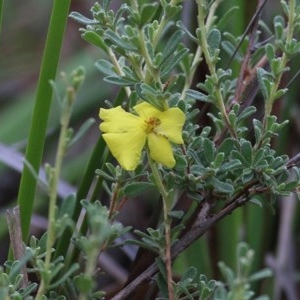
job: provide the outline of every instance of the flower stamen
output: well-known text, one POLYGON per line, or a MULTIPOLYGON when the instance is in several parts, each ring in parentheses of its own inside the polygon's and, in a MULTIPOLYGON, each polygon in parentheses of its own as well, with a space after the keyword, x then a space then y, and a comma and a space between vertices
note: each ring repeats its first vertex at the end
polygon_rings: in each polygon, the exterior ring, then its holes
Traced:
POLYGON ((154 132, 155 134, 155 128, 161 124, 161 122, 158 118, 154 117, 151 117, 147 120, 145 120, 146 128, 146 133, 149 133, 154 132))

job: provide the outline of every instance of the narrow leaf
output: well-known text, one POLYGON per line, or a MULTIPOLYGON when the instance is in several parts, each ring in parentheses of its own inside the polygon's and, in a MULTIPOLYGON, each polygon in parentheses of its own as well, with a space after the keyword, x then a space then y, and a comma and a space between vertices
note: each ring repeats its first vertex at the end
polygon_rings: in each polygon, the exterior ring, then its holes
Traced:
POLYGON ((118 46, 122 49, 129 50, 129 51, 133 51, 137 52, 139 50, 135 47, 134 47, 131 45, 122 40, 114 31, 107 29, 104 35, 104 36, 110 40, 113 43, 118 46))
POLYGON ((153 189, 154 185, 152 183, 146 182, 134 182, 136 183, 131 183, 126 185, 123 190, 125 195, 129 197, 135 197, 148 191, 152 189, 153 189))
POLYGON ((182 59, 187 55, 189 51, 187 48, 183 48, 172 57, 171 57, 164 62, 161 66, 161 76, 163 77, 169 74, 182 59))
POLYGON ((91 19, 88 18, 77 12, 71 12, 69 16, 69 17, 82 24, 87 25, 94 25, 99 23, 99 21, 91 19))
POLYGON ((264 100, 268 100, 269 96, 268 88, 264 79, 266 71, 265 70, 261 68, 257 68, 257 78, 259 86, 263 96, 264 100))
POLYGON ((210 102, 207 95, 204 94, 198 91, 190 89, 189 88, 186 92, 186 95, 192 98, 193 99, 194 99, 205 102, 210 102))
POLYGON ((210 55, 211 57, 215 56, 216 51, 219 49, 221 40, 221 35, 220 31, 216 29, 212 29, 208 34, 207 39, 207 43, 208 43, 210 55))
POLYGON ((91 118, 90 118, 86 120, 80 128, 75 135, 71 140, 68 145, 68 147, 70 147, 72 146, 80 140, 92 125, 93 124, 95 123, 95 119, 91 118))
POLYGON ((122 86, 131 86, 135 84, 135 82, 134 81, 129 79, 125 77, 108 76, 104 78, 104 80, 110 83, 122 86))
POLYGON ((83 39, 91 44, 96 46, 98 47, 107 53, 107 48, 108 48, 102 37, 93 31, 86 30, 82 35, 81 35, 83 39))
POLYGON ((104 59, 99 59, 95 64, 96 68, 101 72, 106 75, 111 76, 115 76, 117 75, 115 71, 114 73, 114 66, 108 61, 104 59))
POLYGON ((184 34, 185 33, 181 30, 176 30, 178 31, 175 31, 169 39, 169 40, 165 48, 164 49, 163 54, 162 63, 167 59, 168 59, 170 55, 174 53, 184 34))
POLYGON ((152 19, 157 11, 158 7, 158 3, 154 3, 156 2, 149 4, 144 4, 141 9, 141 18, 140 16, 141 23, 140 25, 142 26, 151 22, 152 20, 152 19))
POLYGON ((228 194, 232 194, 234 191, 233 186, 231 184, 224 182, 223 182, 216 178, 212 178, 211 181, 213 185, 215 190, 222 193, 228 194))

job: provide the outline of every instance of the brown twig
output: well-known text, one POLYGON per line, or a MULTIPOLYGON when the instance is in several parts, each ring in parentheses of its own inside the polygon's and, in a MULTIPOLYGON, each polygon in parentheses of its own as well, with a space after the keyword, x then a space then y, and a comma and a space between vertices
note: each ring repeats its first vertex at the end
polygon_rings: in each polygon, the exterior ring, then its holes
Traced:
POLYGON ((257 9, 255 13, 251 19, 248 25, 243 34, 241 39, 229 61, 227 66, 226 69, 228 69, 233 60, 233 59, 235 56, 240 47, 241 47, 242 43, 247 35, 256 23, 258 22, 260 14, 264 6, 268 0, 259 0, 258 8, 257 9))
MULTIPOLYGON (((243 198, 237 199, 237 201, 231 202, 227 205, 218 213, 206 219, 206 213, 200 212, 198 217, 193 228, 182 237, 178 242, 173 245, 171 255, 172 261, 183 251, 206 232, 209 229, 225 216, 229 214, 238 207, 246 203, 248 199, 247 197, 243 198)), ((151 265, 134 280, 117 294, 110 300, 120 300, 124 299, 134 290, 141 284, 145 281, 150 280, 151 277, 158 272, 158 267, 156 263, 154 263, 151 265)), ((208 212, 210 210, 205 207, 205 212, 208 212)))
POLYGON ((169 300, 174 300, 174 295, 172 273, 172 266, 171 247, 171 230, 170 225, 168 220, 165 220, 169 223, 165 225, 165 243, 166 241, 165 250, 165 260, 167 276, 167 280, 168 296, 169 300))
POLYGON ((293 168, 291 167, 298 166, 300 163, 300 152, 296 154, 296 155, 289 159, 286 165, 288 169, 293 168))
MULTIPOLYGON (((15 260, 21 261, 24 256, 24 247, 23 243, 21 227, 20 220, 20 213, 19 206, 15 206, 15 207, 6 211, 6 216, 8 227, 11 245, 12 250, 13 254, 15 260)), ((28 284, 28 276, 27 274, 26 265, 23 265, 20 271, 23 276, 21 284, 21 287, 25 288, 28 284)))
POLYGON ((237 82, 237 85, 234 97, 233 103, 240 103, 241 99, 241 97, 245 88, 244 80, 248 75, 248 69, 253 47, 255 42, 258 25, 262 9, 266 3, 268 1, 266 0, 259 0, 258 3, 256 11, 249 24, 247 28, 246 29, 245 33, 250 32, 249 37, 249 42, 245 56, 243 60, 241 68, 237 82))

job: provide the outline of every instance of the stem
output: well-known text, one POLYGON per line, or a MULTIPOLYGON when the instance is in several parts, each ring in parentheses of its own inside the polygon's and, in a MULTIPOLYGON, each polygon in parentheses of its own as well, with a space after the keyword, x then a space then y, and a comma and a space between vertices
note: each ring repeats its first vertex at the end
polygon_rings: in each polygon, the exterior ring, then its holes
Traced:
POLYGON ((151 159, 148 150, 147 152, 149 165, 155 180, 156 185, 162 197, 163 201, 163 215, 164 219, 165 239, 165 256, 164 258, 166 266, 167 275, 168 297, 169 300, 174 300, 174 294, 172 274, 172 268, 171 245, 171 220, 169 216, 171 205, 171 201, 169 194, 165 188, 163 184, 161 176, 158 170, 155 162, 151 159))
POLYGON ((144 81, 147 83, 149 83, 154 80, 154 81, 159 83, 160 87, 162 87, 162 85, 161 80, 155 67, 150 56, 145 42, 146 38, 145 37, 143 28, 138 31, 139 43, 140 44, 142 57, 143 57, 145 61, 144 70, 144 81))
MULTIPOLYGON (((112 62, 115 67, 118 74, 118 75, 122 76, 126 76, 125 75, 121 67, 120 66, 116 56, 115 55, 112 49, 110 48, 108 48, 108 54, 112 62)), ((131 89, 127 86, 128 87, 124 87, 126 93, 128 98, 129 98, 129 97, 131 93, 131 89)))
MULTIPOLYGON (((153 42, 153 47, 155 48, 162 34, 162 33, 166 26, 168 20, 166 14, 163 14, 161 21, 154 35, 153 42)), ((179 1, 177 0, 171 0, 169 4, 171 6, 175 6, 177 5, 179 1)))
POLYGON ((186 91, 191 87, 194 77, 196 71, 199 64, 202 60, 202 50, 200 46, 198 46, 194 56, 193 59, 191 66, 190 71, 187 75, 186 73, 187 78, 185 81, 185 85, 181 93, 181 99, 184 96, 186 91))
POLYGON ((215 13, 218 7, 222 1, 223 0, 217 0, 215 1, 214 1, 212 5, 210 7, 206 20, 206 25, 205 25, 207 32, 210 29, 213 24, 214 21, 216 17, 215 18, 215 13))
MULTIPOLYGON (((8 226, 8 230, 14 259, 15 260, 21 261, 24 257, 25 253, 25 248, 23 242, 20 223, 20 211, 18 206, 15 207, 7 210, 6 213, 6 217, 8 226)), ((20 270, 20 272, 23 276, 20 286, 22 288, 26 288, 28 285, 28 277, 26 265, 23 265, 20 270)))
MULTIPOLYGON (((99 254, 98 253, 98 248, 95 248, 90 250, 87 257, 85 270, 84 272, 85 278, 93 278, 95 271, 95 267, 97 264, 97 258, 99 254)), ((90 299, 88 293, 90 292, 81 292, 78 298, 80 300, 85 300, 90 299)))
MULTIPOLYGON (((78 188, 75 207, 72 215, 72 219, 77 223, 82 207, 80 203, 81 200, 86 198, 89 193, 92 184, 95 177, 95 169, 100 168, 105 168, 105 163, 109 160, 111 155, 108 151, 106 144, 102 136, 101 135, 96 143, 93 151, 85 170, 78 188)), ((79 255, 79 248, 73 248, 67 256, 67 252, 70 244, 70 240, 74 232, 71 230, 66 229, 59 241, 56 248, 55 257, 62 255, 68 259, 65 264, 66 268, 69 267, 71 262, 76 260, 79 255)), ((97 200, 98 193, 102 186, 103 178, 98 177, 92 197, 91 201, 97 200)), ((125 89, 121 89, 118 95, 115 100, 114 105, 117 106, 121 104, 126 96, 125 89)), ((84 234, 88 227, 86 218, 84 218, 80 231, 84 234)))
MULTIPOLYGON (((241 206, 248 202, 247 197, 242 197, 231 202, 227 205, 220 211, 214 215, 205 220, 198 219, 193 227, 177 242, 173 245, 171 253, 172 254, 171 259, 173 260, 188 247, 200 237, 208 231, 214 225, 226 216, 232 213, 236 209, 241 206)), ((120 300, 125 299, 128 295, 145 281, 158 272, 158 267, 156 262, 151 265, 145 270, 133 281, 112 298, 110 300, 120 300)))
POLYGON ((112 198, 110 202, 109 213, 109 219, 111 219, 115 211, 116 204, 118 196, 120 190, 120 186, 119 182, 116 182, 116 184, 113 190, 112 198))
MULTIPOLYGON (((72 87, 68 87, 66 97, 63 102, 63 105, 61 121, 61 129, 58 143, 58 147, 56 155, 54 168, 51 169, 50 179, 49 194, 49 209, 48 218, 49 222, 46 246, 46 252, 44 268, 45 274, 50 273, 50 269, 52 249, 56 238, 55 217, 56 209, 57 191, 63 158, 67 148, 68 138, 68 127, 72 111, 72 109, 75 97, 75 92, 72 87)), ((43 276, 41 283, 36 299, 41 299, 42 295, 44 295, 49 283, 43 276)))
MULTIPOLYGON (((192 61, 190 71, 187 78, 185 82, 185 85, 181 94, 182 96, 185 94, 186 90, 190 88, 192 84, 192 82, 194 78, 195 73, 199 64, 202 60, 202 49, 198 44, 198 46, 192 61)), ((215 12, 222 0, 216 0, 211 6, 207 17, 205 26, 206 30, 207 32, 213 24, 214 20, 215 12)))
MULTIPOLYGON (((268 100, 266 101, 265 106, 265 114, 264 123, 266 123, 267 117, 270 116, 274 102, 276 98, 276 93, 279 87, 283 73, 284 72, 280 72, 277 77, 271 89, 270 95, 268 100)), ((289 13, 287 31, 287 35, 285 43, 286 45, 290 45, 292 41, 293 38, 294 28, 296 0, 290 0, 289 3, 289 13)), ((288 56, 284 51, 281 58, 281 63, 280 70, 284 70, 289 60, 288 56)))
MULTIPOLYGON (((200 41, 203 53, 210 73, 212 78, 213 78, 215 86, 216 100, 216 105, 220 111, 227 126, 231 134, 235 139, 236 137, 235 131, 231 128, 225 106, 224 101, 218 82, 218 77, 216 71, 216 66, 212 59, 211 58, 209 51, 209 47, 207 43, 207 30, 208 26, 205 25, 205 13, 203 0, 197 0, 198 12, 198 23, 201 34, 200 41)), ((210 19, 209 22, 211 22, 212 18, 210 15, 210 19)))

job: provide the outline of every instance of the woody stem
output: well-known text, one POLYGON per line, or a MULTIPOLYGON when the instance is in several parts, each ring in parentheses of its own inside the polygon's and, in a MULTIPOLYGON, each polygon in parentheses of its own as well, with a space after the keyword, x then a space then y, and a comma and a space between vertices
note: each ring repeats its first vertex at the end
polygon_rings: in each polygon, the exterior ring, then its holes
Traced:
POLYGON ((170 193, 166 189, 163 183, 162 178, 160 174, 156 164, 151 158, 147 150, 148 161, 157 187, 162 197, 163 201, 163 216, 164 220, 165 240, 164 260, 166 265, 167 281, 169 300, 173 300, 174 298, 173 282, 172 275, 172 271, 171 248, 171 220, 169 216, 170 208, 172 202, 170 198, 170 193))

